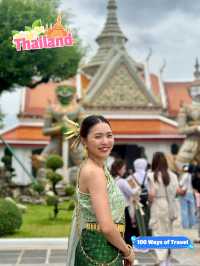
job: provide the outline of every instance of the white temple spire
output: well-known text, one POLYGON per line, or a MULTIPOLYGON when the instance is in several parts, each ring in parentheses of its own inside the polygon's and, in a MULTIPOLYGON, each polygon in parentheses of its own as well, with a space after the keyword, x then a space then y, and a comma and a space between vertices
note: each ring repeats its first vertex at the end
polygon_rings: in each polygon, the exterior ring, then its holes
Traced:
POLYGON ((200 67, 199 63, 198 58, 196 58, 195 67, 194 65, 195 69, 194 74, 195 80, 200 80, 200 67))
POLYGON ((163 73, 166 66, 166 61, 164 60, 163 64, 160 69, 159 74, 159 83, 160 91, 161 99, 162 107, 165 109, 167 109, 167 100, 164 86, 163 81, 163 73))
POLYGON ((145 60, 145 69, 144 67, 145 73, 145 82, 147 89, 151 92, 152 92, 151 77, 150 78, 149 63, 150 59, 152 55, 152 50, 150 47, 149 52, 145 60))

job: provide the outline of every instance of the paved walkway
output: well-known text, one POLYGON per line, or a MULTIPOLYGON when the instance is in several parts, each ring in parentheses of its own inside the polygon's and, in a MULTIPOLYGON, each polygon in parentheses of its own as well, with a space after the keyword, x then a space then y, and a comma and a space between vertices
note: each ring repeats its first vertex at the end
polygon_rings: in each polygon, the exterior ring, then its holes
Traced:
MULTIPOLYGON (((57 250, 51 249, 41 249, 37 250, 13 250, 7 251, 0 250, 0 265, 3 266, 60 266, 66 266, 65 262, 66 260, 66 249, 61 249, 57 250)), ((177 258, 172 261, 174 266, 200 266, 200 251, 198 255, 194 250, 187 251, 186 250, 178 252, 173 256, 177 258)), ((138 266, 154 266, 155 262, 155 257, 154 252, 151 251, 146 254, 138 253, 136 257, 139 263, 138 266)), ((197 248, 200 250, 200 247, 197 248)))
MULTIPOLYGON (((66 266, 65 262, 66 258, 67 239, 58 239, 38 239, 30 240, 32 239, 18 240, 0 239, 0 266, 62 266, 66 266)), ((200 245, 195 245, 194 249, 190 250, 191 249, 173 250, 174 257, 173 262, 173 266, 200 266, 200 245)), ((146 253, 137 253, 136 256, 140 266, 154 266, 155 262, 155 255, 153 251, 146 253)), ((196 230, 184 230, 176 229, 176 235, 183 235, 187 236, 193 241, 196 237, 196 230)))

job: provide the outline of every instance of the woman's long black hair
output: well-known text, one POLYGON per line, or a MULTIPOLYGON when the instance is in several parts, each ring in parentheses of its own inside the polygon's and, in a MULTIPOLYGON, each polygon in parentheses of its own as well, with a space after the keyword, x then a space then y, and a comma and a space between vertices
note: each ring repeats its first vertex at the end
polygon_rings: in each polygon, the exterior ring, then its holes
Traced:
POLYGON ((156 152, 153 157, 152 164, 152 170, 154 173, 154 178, 155 182, 158 182, 158 174, 160 171, 162 179, 165 186, 168 186, 170 182, 170 179, 168 171, 168 164, 165 156, 164 153, 160 152, 156 152))

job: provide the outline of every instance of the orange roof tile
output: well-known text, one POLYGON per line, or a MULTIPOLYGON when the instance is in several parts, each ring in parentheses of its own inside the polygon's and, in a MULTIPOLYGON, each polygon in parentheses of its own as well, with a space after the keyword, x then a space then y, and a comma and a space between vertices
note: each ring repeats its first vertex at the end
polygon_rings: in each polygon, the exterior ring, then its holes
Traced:
POLYGON ((82 88, 84 92, 85 93, 86 93, 89 86, 90 80, 91 79, 87 78, 84 74, 81 74, 81 82, 82 88))
MULTIPOLYGON (((30 117, 34 116, 38 117, 42 117, 44 113, 49 101, 52 103, 56 103, 57 101, 55 94, 55 90, 59 83, 51 82, 47 82, 49 83, 44 83, 39 85, 34 89, 27 89, 25 93, 25 106, 23 111, 19 116, 26 117, 30 117)), ((188 88, 191 86, 192 82, 164 82, 165 89, 167 97, 168 105, 168 110, 171 117, 175 117, 177 116, 182 102, 191 103, 191 98, 188 92, 188 88)), ((156 96, 160 96, 159 79, 155 74, 150 74, 151 81, 153 92, 156 96)), ((84 74, 81 74, 81 79, 82 87, 85 94, 89 85, 90 81, 84 74)), ((62 83, 67 84, 71 86, 76 87, 76 81, 75 77, 62 83)))
POLYGON ((47 142, 49 141, 49 137, 43 135, 42 131, 42 127, 38 126, 36 127, 24 125, 20 125, 2 134, 2 138, 3 137, 5 141, 20 141, 47 141, 47 142))
POLYGON ((35 89, 31 89, 27 88, 25 92, 25 104, 24 109, 20 115, 21 116, 27 117, 34 116, 42 117, 46 108, 47 107, 49 102, 53 103, 53 104, 57 102, 56 96, 55 94, 55 90, 59 84, 64 84, 75 87, 76 86, 76 82, 75 78, 73 78, 68 80, 61 83, 51 82, 39 84, 35 89))
MULTIPOLYGON (((150 76, 150 78, 152 89, 153 94, 157 96, 160 96, 160 88, 158 75, 157 77, 156 75, 151 73, 150 76)), ((143 74, 142 72, 141 77, 143 80, 143 81, 145 80, 144 73, 143 74)))
POLYGON ((190 104, 192 101, 192 100, 189 94, 188 90, 192 83, 190 82, 165 82, 164 84, 167 97, 168 105, 168 109, 170 116, 175 117, 178 115, 180 108, 180 107, 182 103, 186 103, 190 104))
MULTIPOLYGON (((134 138, 134 135, 141 135, 141 137, 145 135, 163 135, 168 136, 166 135, 172 136, 179 135, 177 127, 166 122, 156 119, 109 119, 114 134, 121 135, 130 135, 131 138, 134 138)), ((41 126, 18 125, 18 126, 2 134, 3 138, 7 141, 18 142, 26 141, 39 142, 49 142, 49 137, 43 135, 41 126)))
POLYGON ((150 76, 152 88, 154 95, 159 96, 160 96, 160 89, 159 80, 158 76, 157 76, 154 74, 150 74, 150 76))
POLYGON ((109 119, 114 134, 128 134, 135 135, 139 134, 144 135, 179 135, 178 131, 176 126, 171 125, 167 123, 157 119, 147 119, 127 120, 117 119, 115 120, 109 119))

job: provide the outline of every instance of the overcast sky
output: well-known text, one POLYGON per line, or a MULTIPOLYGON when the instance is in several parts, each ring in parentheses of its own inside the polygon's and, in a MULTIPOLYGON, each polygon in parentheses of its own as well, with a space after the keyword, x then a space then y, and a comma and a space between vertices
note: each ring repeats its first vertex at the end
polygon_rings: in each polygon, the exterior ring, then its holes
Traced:
MULTIPOLYGON (((118 19, 122 30, 128 39, 127 48, 131 56, 136 60, 140 62, 144 62, 150 47, 153 51, 150 63, 150 69, 157 74, 165 58, 167 63, 164 75, 164 80, 189 80, 193 79, 193 75, 195 58, 200 56, 200 0, 117 0, 118 8, 118 19)), ((73 15, 71 19, 72 26, 77 28, 80 36, 86 45, 90 47, 89 52, 90 55, 94 54, 97 48, 96 44, 94 40, 100 33, 105 22, 107 12, 106 8, 108 0, 74 0, 72 1, 62 0, 61 9, 71 12, 73 15)), ((5 93, 1 99, 2 104, 2 108, 5 113, 14 113, 18 112, 19 106, 20 92, 10 95, 5 93)))
MULTIPOLYGON (((122 30, 129 40, 127 46, 128 51, 134 59, 142 62, 146 57, 150 48, 154 51, 151 58, 150 65, 152 71, 157 73, 165 58, 167 64, 164 74, 164 78, 168 80, 189 80, 193 79, 193 75, 195 58, 200 56, 200 0, 191 0, 116 0, 118 7, 118 19, 122 30)), ((62 8, 65 10, 70 10, 73 15, 71 19, 72 25, 79 29, 79 33, 85 44, 90 45, 90 55, 98 49, 94 40, 98 36, 102 29, 105 21, 107 12, 106 8, 108 0, 76 0, 70 1, 62 0, 62 8)))

